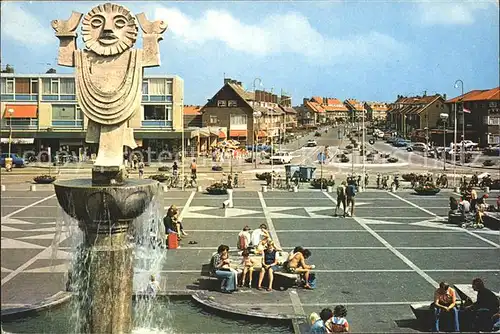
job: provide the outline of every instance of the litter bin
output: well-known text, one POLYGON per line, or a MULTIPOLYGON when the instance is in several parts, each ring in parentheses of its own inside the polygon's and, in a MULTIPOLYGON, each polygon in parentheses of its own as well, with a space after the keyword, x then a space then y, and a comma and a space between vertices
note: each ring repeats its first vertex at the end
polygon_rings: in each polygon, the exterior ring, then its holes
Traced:
POLYGON ((316 169, 316 167, 302 166, 300 166, 300 175, 301 181, 309 182, 312 178, 313 180, 313 175, 316 169))

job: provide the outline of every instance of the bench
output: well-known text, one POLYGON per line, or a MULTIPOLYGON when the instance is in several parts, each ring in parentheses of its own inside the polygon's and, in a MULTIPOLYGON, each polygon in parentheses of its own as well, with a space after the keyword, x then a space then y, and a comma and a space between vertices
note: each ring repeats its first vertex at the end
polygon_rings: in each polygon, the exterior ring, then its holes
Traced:
MULTIPOLYGON (((274 272, 275 278, 274 282, 278 285, 283 288, 287 288, 296 285, 300 280, 300 274, 294 274, 286 272, 281 266, 280 270, 274 272)), ((254 277, 252 281, 257 282, 259 273, 262 268, 262 255, 251 254, 250 257, 254 263, 254 274, 258 277, 254 277)), ((241 259, 242 261, 241 252, 231 254, 233 260, 231 264, 231 268, 237 270, 239 276, 243 271, 241 267, 241 259)), ((277 258, 279 263, 282 263, 286 261, 288 257, 288 252, 282 251, 278 251, 277 258)), ((215 251, 212 256, 217 253, 215 251)))

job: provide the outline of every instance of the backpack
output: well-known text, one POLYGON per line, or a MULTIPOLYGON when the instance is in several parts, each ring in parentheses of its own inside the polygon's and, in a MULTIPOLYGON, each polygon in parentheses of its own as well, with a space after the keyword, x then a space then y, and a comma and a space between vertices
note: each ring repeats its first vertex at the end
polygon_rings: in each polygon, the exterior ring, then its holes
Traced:
POLYGON ((308 283, 310 287, 314 289, 315 288, 316 288, 317 283, 317 279, 315 274, 313 273, 312 272, 309 276, 308 283))
POLYGON ((355 189, 354 185, 350 184, 352 185, 349 185, 347 188, 347 195, 351 197, 355 196, 355 189))

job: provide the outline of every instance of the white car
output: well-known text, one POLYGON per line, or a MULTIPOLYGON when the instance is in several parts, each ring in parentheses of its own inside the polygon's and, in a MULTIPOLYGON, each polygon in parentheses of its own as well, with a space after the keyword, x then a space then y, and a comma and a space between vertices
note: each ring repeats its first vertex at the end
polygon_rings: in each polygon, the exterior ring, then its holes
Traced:
POLYGON ((416 142, 417 143, 412 143, 411 145, 407 147, 407 151, 411 152, 412 151, 419 151, 424 152, 429 150, 429 148, 426 143, 416 142))
POLYGON ((287 164, 291 163, 292 157, 289 153, 290 152, 276 152, 271 158, 272 162, 275 163, 287 164))
MULTIPOLYGON (((474 143, 473 141, 469 140, 465 140, 464 139, 463 144, 466 150, 467 149, 472 149, 478 146, 478 143, 474 143)), ((462 142, 458 142, 460 143, 457 143, 457 146, 462 147, 462 142)))
POLYGON ((314 140, 308 140, 308 143, 307 141, 306 147, 315 147, 317 146, 317 142, 314 140))

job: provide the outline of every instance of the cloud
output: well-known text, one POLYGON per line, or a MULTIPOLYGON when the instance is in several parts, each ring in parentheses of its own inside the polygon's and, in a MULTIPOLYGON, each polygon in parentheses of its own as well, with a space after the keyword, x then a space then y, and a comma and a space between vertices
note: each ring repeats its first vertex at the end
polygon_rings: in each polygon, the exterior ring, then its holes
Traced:
POLYGON ((407 52, 407 47, 390 36, 374 31, 364 34, 351 36, 333 37, 326 36, 317 31, 301 13, 291 12, 280 14, 274 14, 258 18, 258 23, 250 24, 245 24, 225 10, 206 10, 200 18, 191 17, 175 8, 160 7, 155 10, 155 19, 165 19, 169 25, 168 30, 176 39, 188 45, 199 47, 204 44, 212 42, 219 42, 234 50, 261 57, 279 54, 289 53, 305 57, 309 60, 321 62, 336 62, 351 61, 356 59, 367 60, 384 59, 407 52))
POLYGON ((482 15, 478 12, 491 9, 498 10, 493 7, 498 6, 498 0, 485 0, 481 1, 477 0, 464 0, 460 1, 454 0, 443 0, 445 1, 429 2, 419 2, 418 5, 419 14, 418 18, 420 23, 426 25, 469 25, 475 23, 477 15, 482 15))
POLYGON ((1 28, 2 38, 8 38, 26 46, 34 48, 43 45, 53 44, 55 39, 49 24, 42 25, 39 21, 36 16, 27 11, 22 8, 22 2, 7 1, 2 3, 1 10, 1 28))

